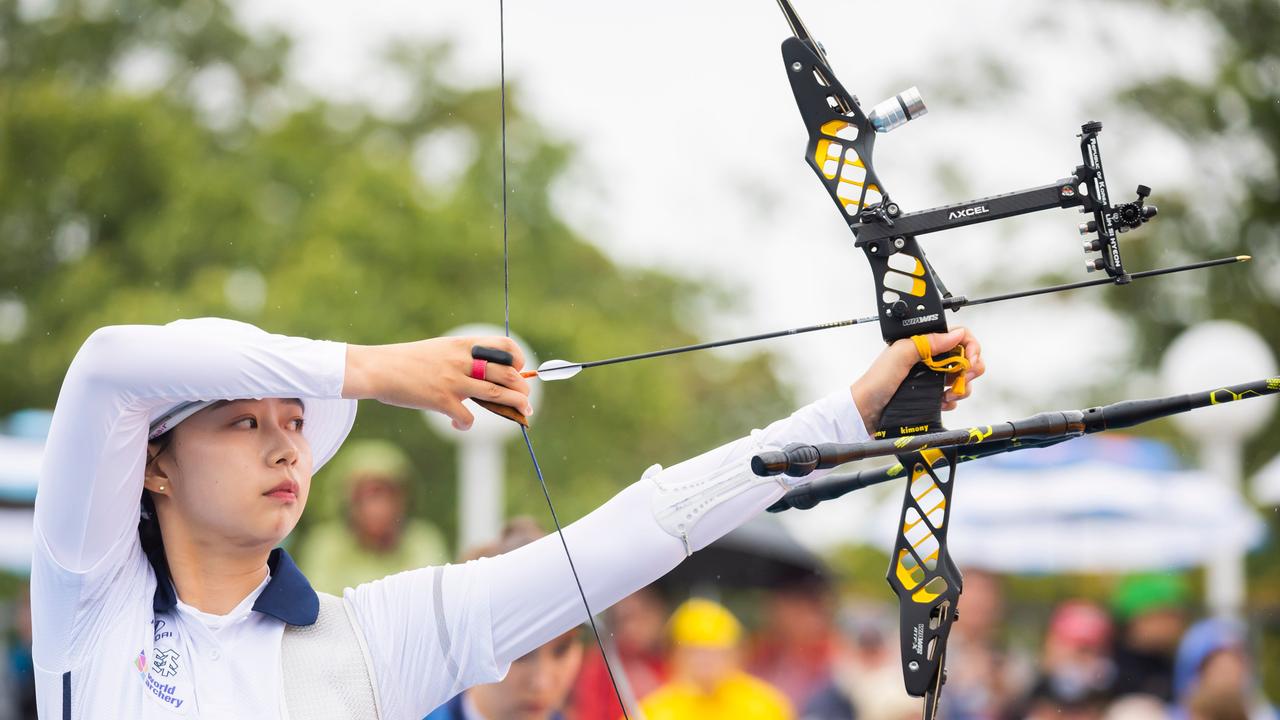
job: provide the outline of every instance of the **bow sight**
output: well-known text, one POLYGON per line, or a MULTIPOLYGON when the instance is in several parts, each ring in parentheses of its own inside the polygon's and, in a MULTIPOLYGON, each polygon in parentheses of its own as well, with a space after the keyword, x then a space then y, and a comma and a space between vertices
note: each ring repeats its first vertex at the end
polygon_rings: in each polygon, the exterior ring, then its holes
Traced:
MULTIPOLYGON (((1248 260, 1243 256, 1128 274, 1123 264, 1117 235, 1142 225, 1157 214, 1156 207, 1145 204, 1151 189, 1139 184, 1135 201, 1112 205, 1098 141, 1102 123, 1086 122, 1078 135, 1082 162, 1067 176, 1046 185, 906 214, 892 199, 871 162, 875 138, 927 113, 919 92, 913 87, 864 112, 857 98, 843 87, 829 64, 823 47, 811 36, 788 0, 777 0, 793 34, 782 43, 784 66, 808 136, 805 158, 840 211, 871 266, 875 284, 878 322, 885 342, 947 330, 946 309, 1103 284, 1127 284, 1134 279, 1248 260), (1074 207, 1093 218, 1081 224, 1087 271, 1104 271, 1106 277, 973 300, 948 292, 918 244, 918 236, 1038 211, 1074 207)), ((962 588, 962 578, 947 552, 947 529, 956 464, 995 452, 1054 443, 1085 431, 1080 423, 1068 423, 1061 414, 1021 424, 999 440, 983 436, 978 428, 947 434, 940 417, 948 364, 932 358, 915 366, 883 410, 879 427, 874 429, 874 451, 897 455, 897 471, 876 474, 875 481, 901 476, 909 479, 887 579, 900 600, 901 652, 906 689, 910 695, 924 698, 924 719, 934 718, 945 673, 945 650, 962 588), (989 444, 962 456, 957 444, 985 441, 989 444)), ((803 474, 868 448, 818 448, 804 445, 757 457, 752 465, 761 474, 803 474)), ((821 499, 812 495, 796 499, 801 505, 821 499)))

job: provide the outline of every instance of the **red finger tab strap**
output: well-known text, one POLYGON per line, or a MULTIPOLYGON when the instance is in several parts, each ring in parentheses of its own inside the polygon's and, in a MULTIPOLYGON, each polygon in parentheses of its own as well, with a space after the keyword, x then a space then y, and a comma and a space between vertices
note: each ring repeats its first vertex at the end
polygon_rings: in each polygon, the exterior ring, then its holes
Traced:
POLYGON ((952 355, 939 360, 933 359, 927 335, 916 335, 911 338, 923 363, 932 370, 948 373, 952 375, 952 390, 957 396, 966 394, 967 381, 965 372, 970 369, 970 363, 965 356, 965 349, 962 344, 956 348, 958 354, 952 355))
MULTIPOLYGON (((494 362, 504 366, 511 366, 515 360, 509 352, 478 345, 474 345, 471 350, 473 359, 470 377, 480 380, 486 380, 487 363, 494 362)), ((513 421, 528 428, 528 419, 518 411, 509 406, 494 402, 473 397, 472 400, 482 407, 498 415, 513 421)))

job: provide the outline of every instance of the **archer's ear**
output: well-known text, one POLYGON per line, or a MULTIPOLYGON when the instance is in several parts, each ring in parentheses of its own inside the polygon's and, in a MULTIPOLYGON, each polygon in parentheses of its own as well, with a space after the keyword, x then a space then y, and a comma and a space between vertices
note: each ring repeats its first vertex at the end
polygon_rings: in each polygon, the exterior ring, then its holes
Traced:
POLYGON ((170 486, 169 478, 162 462, 158 459, 166 447, 154 442, 149 442, 147 449, 147 460, 144 471, 144 488, 154 493, 164 494, 169 490, 170 486))

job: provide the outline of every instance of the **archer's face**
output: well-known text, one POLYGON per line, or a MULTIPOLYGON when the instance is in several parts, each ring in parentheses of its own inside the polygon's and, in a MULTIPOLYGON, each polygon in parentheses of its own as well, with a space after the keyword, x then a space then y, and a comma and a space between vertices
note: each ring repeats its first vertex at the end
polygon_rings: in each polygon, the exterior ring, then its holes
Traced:
POLYGON ((155 499, 166 527, 179 522, 184 532, 201 541, 250 548, 273 547, 295 527, 308 497, 312 471, 311 449, 303 434, 303 404, 293 399, 235 400, 210 406, 175 427, 171 444, 157 456, 145 485, 154 492, 161 483, 167 488, 155 499))

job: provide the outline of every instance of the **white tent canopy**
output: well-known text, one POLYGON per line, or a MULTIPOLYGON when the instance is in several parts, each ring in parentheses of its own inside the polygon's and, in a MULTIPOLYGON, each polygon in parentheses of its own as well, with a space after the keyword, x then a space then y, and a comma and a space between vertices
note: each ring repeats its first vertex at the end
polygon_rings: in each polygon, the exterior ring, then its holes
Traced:
POLYGON ((33 514, 31 508, 0 508, 0 570, 20 575, 29 575, 33 546, 33 514))
POLYGON ((1251 489, 1254 500, 1261 505, 1272 506, 1280 506, 1280 454, 1272 459, 1254 476, 1251 489))
POLYGON ((43 452, 43 440, 48 428, 49 415, 47 411, 29 410, 13 414, 5 424, 14 435, 0 434, 0 570, 24 575, 29 573, 32 550, 33 518, 32 506, 35 498, 43 452))
POLYGON ((0 501, 8 503, 33 503, 40 471, 43 442, 0 435, 0 501))
MULTIPOLYGON (((1084 438, 1041 450, 1030 450, 960 465, 954 490, 949 545, 958 565, 1011 573, 1110 572, 1181 568, 1202 564, 1223 548, 1254 548, 1264 537, 1265 525, 1240 497, 1204 474, 1180 469, 1175 455, 1166 445, 1150 440, 1114 436, 1084 438)), ((902 487, 901 483, 861 512, 861 522, 846 523, 843 539, 832 536, 830 519, 808 522, 804 512, 788 511, 788 523, 802 539, 829 546, 835 542, 866 542, 891 552, 901 511, 902 487), (821 538, 805 529, 823 530, 829 531, 821 538)), ((838 513, 842 500, 818 509, 838 513)))

